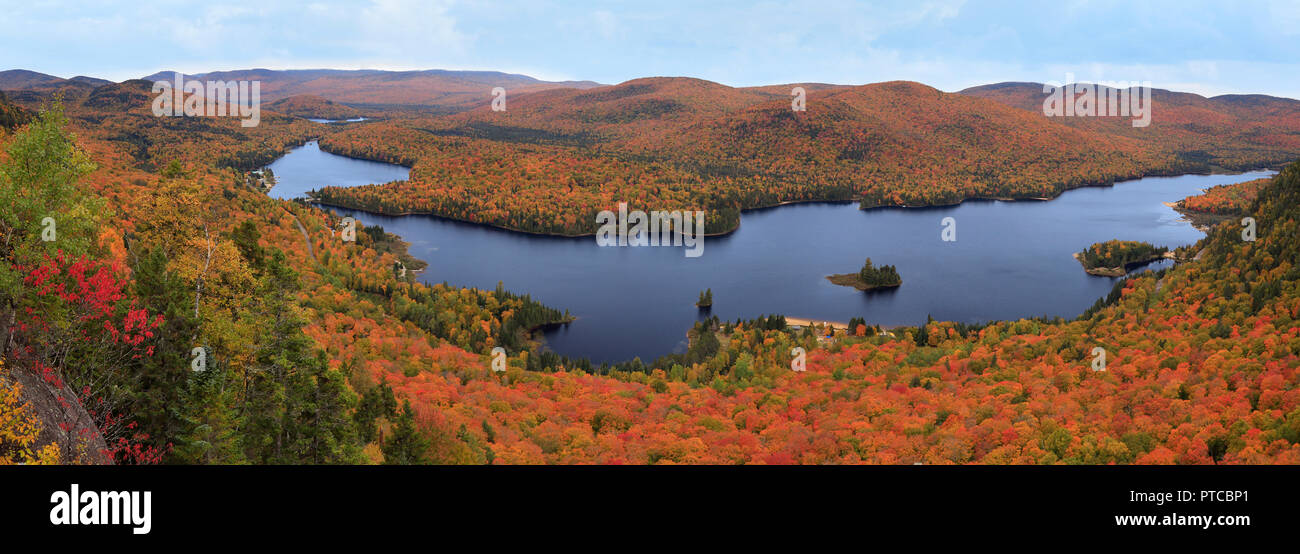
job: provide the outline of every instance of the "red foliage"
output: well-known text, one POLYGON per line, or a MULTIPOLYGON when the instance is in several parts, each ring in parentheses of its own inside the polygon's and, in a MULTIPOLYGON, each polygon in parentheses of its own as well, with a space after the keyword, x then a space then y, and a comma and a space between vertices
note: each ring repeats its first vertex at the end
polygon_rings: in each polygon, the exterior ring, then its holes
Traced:
POLYGON ((148 436, 135 430, 136 424, 114 408, 108 392, 115 383, 103 381, 93 368, 67 367, 67 351, 74 348, 91 353, 88 357, 109 366, 120 366, 123 361, 153 355, 154 346, 144 344, 164 322, 163 316, 136 307, 135 299, 127 300, 127 282, 120 267, 83 256, 73 260, 60 251, 33 267, 18 267, 38 309, 29 306, 24 310, 25 318, 17 322, 19 332, 40 336, 39 347, 27 346, 19 351, 20 359, 51 387, 65 416, 59 427, 65 434, 75 432, 83 441, 94 429, 102 436, 107 446, 101 453, 119 463, 146 464, 159 463, 170 446, 160 449, 147 445, 148 436), (83 407, 93 422, 93 427, 79 423, 77 403, 83 407))

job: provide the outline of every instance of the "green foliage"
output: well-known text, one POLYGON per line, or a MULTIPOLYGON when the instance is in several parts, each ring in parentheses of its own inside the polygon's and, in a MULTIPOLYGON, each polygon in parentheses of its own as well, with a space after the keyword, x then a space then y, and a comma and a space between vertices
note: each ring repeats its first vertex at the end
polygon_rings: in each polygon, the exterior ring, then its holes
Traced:
POLYGON ((1131 265, 1145 262, 1158 258, 1168 251, 1167 247, 1157 247, 1145 242, 1112 240, 1091 245, 1080 254, 1081 260, 1086 269, 1111 268, 1118 268, 1125 269, 1131 265))
POLYGON ((0 129, 13 129, 25 123, 30 120, 30 114, 21 108, 8 102, 4 94, 0 91, 0 129))
POLYGON ((251 219, 244 221, 230 233, 230 237, 236 247, 252 269, 259 271, 263 269, 265 263, 266 251, 259 243, 260 233, 257 228, 257 223, 251 219))
POLYGON ((179 393, 178 403, 172 418, 181 428, 175 438, 169 460, 180 464, 239 464, 245 461, 240 441, 239 418, 235 406, 238 387, 230 380, 225 366, 209 357, 206 369, 192 374, 179 393))
POLYGON ((15 309, 23 288, 19 267, 34 267, 46 256, 60 251, 73 258, 96 250, 96 228, 103 209, 102 201, 87 196, 76 186, 78 179, 95 169, 90 160, 75 144, 75 138, 64 131, 67 121, 61 102, 42 111, 37 118, 15 135, 6 148, 8 162, 0 166, 0 243, 0 299, 4 308, 15 309), (50 227, 53 222, 54 240, 43 240, 42 233, 50 227))
POLYGON ((377 420, 381 418, 392 419, 397 413, 397 403, 392 388, 385 383, 381 383, 366 391, 362 396, 356 412, 354 416, 362 443, 369 443, 375 441, 378 437, 378 429, 377 420))
POLYGON ((449 323, 456 321, 455 314, 466 309, 476 309, 482 318, 500 321, 506 311, 512 312, 510 317, 488 331, 476 327, 453 341, 457 346, 472 351, 483 351, 490 336, 496 345, 513 352, 524 349, 527 345, 528 334, 536 328, 546 325, 562 323, 571 320, 567 313, 551 308, 533 300, 530 295, 517 295, 506 291, 500 282, 494 292, 466 289, 454 289, 444 286, 429 287, 412 285, 387 289, 393 300, 393 312, 399 318, 413 323, 433 335, 451 341, 449 323), (466 305, 463 297, 468 294, 475 297, 475 302, 466 305))
MULTIPOLYGON (((203 405, 208 402, 225 402, 231 400, 207 387, 208 378, 201 385, 190 382, 192 348, 199 347, 200 322, 194 314, 193 291, 183 279, 168 269, 166 256, 159 250, 151 250, 137 256, 133 269, 135 294, 144 308, 163 316, 163 323, 155 332, 155 354, 139 360, 134 375, 134 415, 143 430, 156 445, 181 444, 191 441, 208 441, 208 448, 216 448, 211 437, 200 439, 197 434, 208 435, 227 422, 209 421, 207 417, 226 417, 219 406, 203 405), (181 396, 189 395, 191 400, 183 401, 181 396)), ((191 451, 181 454, 179 461, 194 460, 212 461, 207 452, 191 451)), ((209 355, 206 359, 210 368, 216 362, 209 355)))
POLYGON ((415 425, 413 413, 409 401, 404 399, 402 408, 397 418, 392 435, 386 439, 382 449, 384 456, 384 463, 388 465, 411 465, 428 463, 429 459, 427 452, 431 445, 431 440, 419 433, 415 425))
POLYGON ((245 456, 257 463, 348 463, 358 461, 360 454, 359 441, 351 414, 356 405, 356 396, 346 385, 346 378, 340 371, 331 369, 323 352, 313 348, 311 340, 302 331, 305 322, 296 312, 294 296, 299 288, 298 275, 287 266, 284 253, 276 249, 268 259, 266 272, 258 296, 262 303, 258 311, 269 315, 264 336, 259 346, 254 368, 250 371, 243 421, 245 456))
POLYGON ((896 286, 901 284, 901 279, 894 265, 885 265, 878 267, 874 266, 872 260, 868 256, 863 266, 858 273, 858 277, 864 284, 875 287, 884 286, 896 286))

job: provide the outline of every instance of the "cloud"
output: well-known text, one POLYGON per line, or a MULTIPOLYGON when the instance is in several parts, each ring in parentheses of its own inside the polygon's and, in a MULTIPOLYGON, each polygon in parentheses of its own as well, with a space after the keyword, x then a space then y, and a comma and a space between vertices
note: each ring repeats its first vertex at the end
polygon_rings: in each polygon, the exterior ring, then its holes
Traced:
POLYGON ((600 3, 577 0, 534 0, 503 2, 487 0, 400 0, 279 2, 274 0, 231 0, 220 5, 196 5, 178 0, 114 0, 100 3, 16 2, 0 22, 0 69, 20 67, 65 76, 84 74, 121 80, 168 68, 191 72, 256 67, 282 68, 487 69, 520 72, 544 78, 567 78, 617 82, 648 75, 685 75, 741 86, 815 80, 852 84, 898 79, 917 80, 947 91, 1002 80, 1061 80, 1067 70, 1084 77, 1175 83, 1202 91, 1260 92, 1300 97, 1300 6, 1293 0, 1262 0, 1245 5, 1163 1, 1081 0, 1053 3, 967 3, 962 0, 823 1, 767 0, 752 2, 665 0, 635 3, 600 3))
POLYGON ((372 0, 370 5, 361 10, 358 26, 360 33, 354 41, 358 49, 367 53, 398 57, 435 60, 449 51, 458 55, 470 46, 471 38, 457 29, 456 20, 448 13, 453 2, 434 0, 372 0))
POLYGON ((599 35, 606 39, 613 39, 618 34, 619 28, 619 24, 618 17, 609 11, 603 10, 598 10, 591 13, 591 19, 594 27, 599 35))

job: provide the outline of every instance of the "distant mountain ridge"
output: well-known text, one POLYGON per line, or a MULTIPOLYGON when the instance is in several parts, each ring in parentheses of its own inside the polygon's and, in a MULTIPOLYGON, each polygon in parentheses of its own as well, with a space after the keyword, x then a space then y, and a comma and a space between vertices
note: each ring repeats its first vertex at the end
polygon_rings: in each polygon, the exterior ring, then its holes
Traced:
POLYGON ((0 89, 14 90, 30 88, 31 87, 65 80, 55 76, 28 70, 17 69, 0 71, 0 89))
POLYGON ((66 79, 51 75, 23 69, 13 69, 15 70, 0 71, 0 90, 13 90, 46 89, 69 85, 79 85, 91 87, 95 87, 112 84, 112 81, 86 76, 76 76, 66 79))
MULTIPOLYGON (((611 85, 585 80, 547 81, 526 75, 494 71, 429 69, 400 71, 369 69, 302 69, 280 70, 255 68, 185 74, 186 78, 205 80, 261 80, 262 100, 272 102, 295 96, 315 96, 338 103, 359 104, 430 106, 461 109, 488 104, 492 88, 499 86, 507 89, 508 99, 523 94, 559 89, 587 90, 611 85)), ((1158 101, 1173 106, 1186 105, 1201 106, 1207 103, 1221 108, 1268 109, 1292 109, 1300 104, 1300 100, 1260 94, 1227 94, 1210 97, 1161 89, 1152 89, 1158 101)), ((114 82, 84 75, 65 78, 24 69, 0 70, 0 89, 9 91, 70 89, 88 91, 114 82)), ((1023 109, 1040 109, 1043 97, 1041 83, 1008 81, 971 87, 955 92, 963 95, 983 97, 1023 109)), ((792 83, 745 87, 730 87, 718 84, 721 89, 742 93, 752 100, 790 97, 792 87, 802 87, 808 93, 851 88, 857 86, 828 83, 792 83)), ((164 70, 139 78, 146 81, 173 80, 177 71, 164 70)), ((650 80, 705 80, 670 77, 649 77, 621 84, 650 80)))
POLYGON ((1150 127, 1133 127, 1130 117, 1048 117, 1043 115, 1043 105, 1047 95, 1043 91, 1044 85, 1037 83, 1009 82, 978 86, 962 90, 958 94, 982 98, 1033 113, 1075 129, 1090 131, 1115 140, 1126 138, 1161 146, 1164 150, 1192 163, 1206 163, 1231 169, 1244 169, 1277 164, 1291 153, 1300 152, 1300 100, 1257 94, 1230 94, 1207 97, 1191 93, 1152 88, 1150 127))
MULTIPOLYGON (((184 74, 185 78, 201 80, 260 80, 262 100, 274 101, 294 96, 310 95, 337 102, 356 104, 388 104, 464 107, 491 101, 491 89, 499 86, 507 89, 509 95, 561 88, 586 89, 604 86, 592 81, 545 81, 525 75, 492 71, 422 70, 407 71, 310 69, 296 70, 273 70, 253 69, 184 74)), ((149 81, 174 80, 176 71, 162 71, 142 78, 149 81)))
MULTIPOLYGON (((1016 107, 1029 108, 1032 99, 1032 107, 1041 108, 1045 95, 1043 91, 1045 84, 1030 82, 1001 82, 970 87, 956 92, 960 94, 991 99, 1016 107)), ((1206 101, 1220 105, 1264 106, 1268 105, 1300 107, 1300 100, 1290 98, 1259 94, 1226 94, 1208 97, 1193 93, 1175 91, 1152 87, 1152 97, 1158 100, 1179 105, 1206 101)), ((1095 84, 1087 81, 1080 81, 1072 84, 1085 85, 1095 84)))

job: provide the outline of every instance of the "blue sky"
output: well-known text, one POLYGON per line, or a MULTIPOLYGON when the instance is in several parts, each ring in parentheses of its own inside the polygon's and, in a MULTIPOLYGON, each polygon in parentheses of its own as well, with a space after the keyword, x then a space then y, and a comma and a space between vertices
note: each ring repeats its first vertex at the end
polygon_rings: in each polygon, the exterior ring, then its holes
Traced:
POLYGON ((812 81, 857 84, 899 79, 915 80, 949 91, 997 81, 1063 81, 1068 71, 1081 80, 1151 81, 1153 86, 1208 94, 1255 92, 1300 98, 1300 0, 1240 2, 1063 0, 1040 2, 984 2, 959 0, 755 2, 660 1, 640 2, 399 0, 290 2, 236 0, 210 3, 132 0, 93 3, 0 0, 0 69, 25 68, 66 77, 81 74, 120 80, 171 68, 188 72, 259 67, 275 68, 486 69, 523 73, 545 79, 586 79, 610 83, 651 75, 692 76, 736 86, 812 81))

